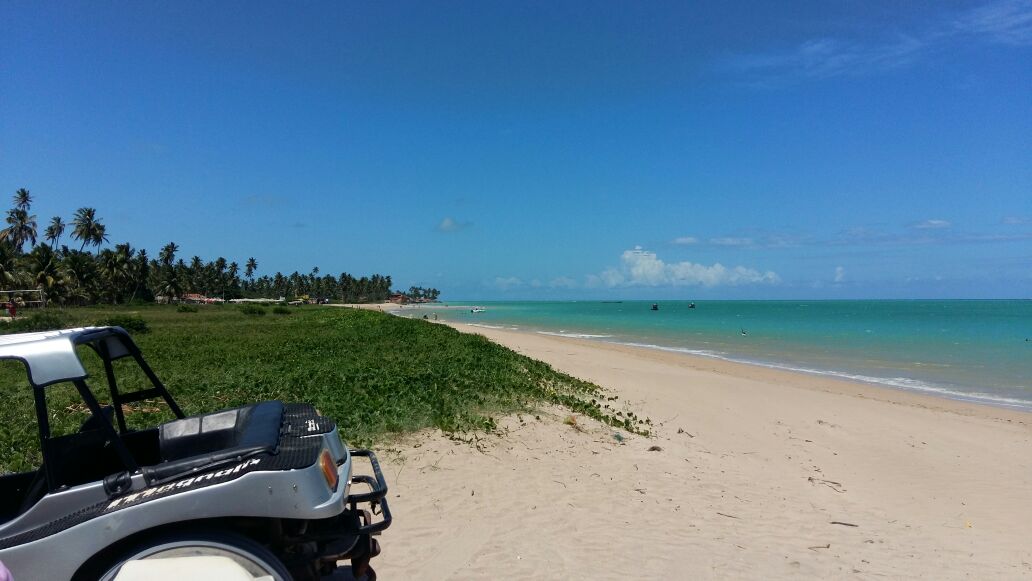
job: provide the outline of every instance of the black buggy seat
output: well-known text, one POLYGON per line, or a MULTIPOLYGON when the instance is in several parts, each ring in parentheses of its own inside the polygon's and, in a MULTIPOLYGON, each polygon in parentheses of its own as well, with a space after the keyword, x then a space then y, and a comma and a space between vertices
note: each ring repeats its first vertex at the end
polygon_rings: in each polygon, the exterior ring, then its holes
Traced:
POLYGON ((162 424, 158 429, 159 447, 162 463, 144 469, 152 479, 160 480, 192 470, 261 453, 275 453, 280 439, 284 408, 281 401, 265 401, 223 411, 186 417, 162 424))

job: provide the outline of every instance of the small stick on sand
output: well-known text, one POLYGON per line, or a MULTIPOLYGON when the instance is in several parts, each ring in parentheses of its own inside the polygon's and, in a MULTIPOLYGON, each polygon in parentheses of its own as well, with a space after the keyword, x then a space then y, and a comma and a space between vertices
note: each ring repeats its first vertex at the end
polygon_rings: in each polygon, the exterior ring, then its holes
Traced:
POLYGON ((808 477, 808 481, 813 484, 821 484, 826 486, 838 493, 844 493, 846 490, 843 488, 841 483, 833 481, 815 478, 811 476, 812 477, 808 477))

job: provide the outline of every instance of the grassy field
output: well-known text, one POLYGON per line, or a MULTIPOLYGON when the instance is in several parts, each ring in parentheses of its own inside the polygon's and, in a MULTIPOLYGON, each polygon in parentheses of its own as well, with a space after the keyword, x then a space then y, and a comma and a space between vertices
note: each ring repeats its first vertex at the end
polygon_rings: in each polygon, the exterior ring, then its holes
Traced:
MULTIPOLYGON (((597 386, 557 372, 549 366, 473 335, 463 334, 445 326, 367 311, 321 307, 301 307, 275 312, 267 308, 249 314, 234 306, 201 306, 193 313, 170 306, 71 309, 50 314, 50 325, 74 326, 124 320, 127 326, 142 319, 150 331, 133 333, 147 360, 188 415, 269 399, 309 402, 338 422, 342 436, 351 444, 385 444, 391 435, 433 426, 449 432, 493 429, 495 415, 516 412, 530 412, 543 403, 560 404, 624 429, 644 432, 650 426, 632 415, 611 415, 605 396, 597 386)), ((39 465, 38 438, 31 393, 22 364, 8 360, 0 364, 0 384, 4 405, 0 407, 0 472, 28 470, 39 465)), ((47 388, 54 433, 73 432, 88 415, 71 386, 59 385, 47 388)), ((131 425, 141 426, 171 419, 164 406, 142 401, 127 413, 131 425)), ((90 372, 95 393, 104 400, 106 388, 99 360, 87 349, 80 352, 90 372)), ((119 383, 124 392, 143 387, 142 374, 133 373, 119 383)), ((132 362, 119 362, 119 372, 132 372, 132 362)))

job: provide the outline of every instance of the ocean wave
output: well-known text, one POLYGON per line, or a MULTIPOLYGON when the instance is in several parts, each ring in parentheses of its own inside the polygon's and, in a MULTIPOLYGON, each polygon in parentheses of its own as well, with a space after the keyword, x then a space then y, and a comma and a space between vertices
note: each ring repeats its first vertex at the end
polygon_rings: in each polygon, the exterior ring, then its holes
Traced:
POLYGON ((967 392, 906 377, 879 377, 835 371, 822 370, 767 363, 745 362, 762 366, 817 375, 828 376, 866 383, 893 387, 904 390, 931 393, 945 398, 981 403, 988 403, 1000 406, 1032 410, 1032 400, 1024 400, 980 392, 967 392))
POLYGON ((708 350, 693 349, 687 348, 671 347, 660 345, 643 343, 629 342, 618 342, 618 344, 635 347, 644 348, 662 351, 692 355, 696 355, 714 358, 734 362, 745 362, 735 360, 728 357, 724 353, 708 350))
POLYGON ((595 334, 574 333, 564 332, 537 331, 538 334, 571 338, 590 339, 610 338, 613 335, 595 334))
POLYGON ((1032 400, 1007 397, 983 392, 967 392, 906 377, 881 377, 830 370, 826 370, 750 360, 731 357, 724 353, 712 351, 673 347, 652 344, 628 342, 620 342, 621 345, 692 355, 702 356, 732 362, 813 375, 826 376, 869 384, 891 387, 908 391, 928 393, 951 399, 1032 411, 1032 400))
POLYGON ((486 328, 491 329, 507 329, 503 326, 492 325, 480 323, 466 323, 467 326, 474 327, 486 328))

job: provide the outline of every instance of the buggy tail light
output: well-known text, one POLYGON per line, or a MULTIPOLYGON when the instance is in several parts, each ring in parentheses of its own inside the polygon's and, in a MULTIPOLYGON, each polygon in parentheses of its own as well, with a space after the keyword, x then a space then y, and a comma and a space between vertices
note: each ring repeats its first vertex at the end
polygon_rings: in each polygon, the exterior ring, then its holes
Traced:
POLYGON ((327 449, 323 449, 320 455, 319 462, 321 470, 327 484, 331 491, 336 491, 339 482, 336 465, 330 453, 327 449))

